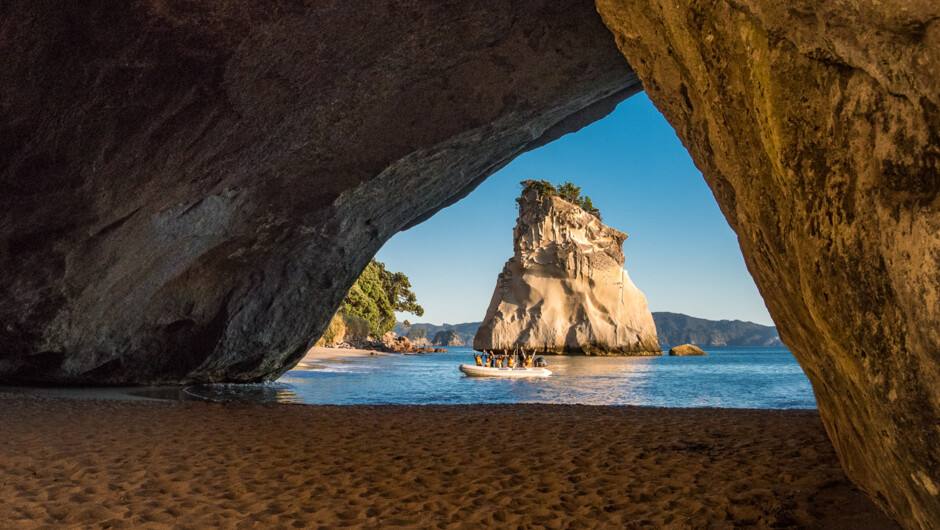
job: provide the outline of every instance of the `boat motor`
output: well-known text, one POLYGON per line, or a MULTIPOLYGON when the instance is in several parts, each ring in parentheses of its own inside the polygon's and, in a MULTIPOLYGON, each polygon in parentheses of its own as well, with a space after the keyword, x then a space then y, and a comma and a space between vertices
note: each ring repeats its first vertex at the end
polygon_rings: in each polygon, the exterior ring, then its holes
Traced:
POLYGON ((545 358, 541 356, 539 356, 534 359, 534 363, 533 363, 535 367, 546 367, 549 365, 548 364, 545 358))

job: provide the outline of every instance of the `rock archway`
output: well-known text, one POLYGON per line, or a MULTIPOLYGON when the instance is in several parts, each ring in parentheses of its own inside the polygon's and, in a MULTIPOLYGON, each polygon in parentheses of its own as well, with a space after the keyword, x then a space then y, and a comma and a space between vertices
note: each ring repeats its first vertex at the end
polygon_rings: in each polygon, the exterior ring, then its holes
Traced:
POLYGON ((698 164, 741 243, 742 252, 783 336, 812 380, 824 421, 850 477, 909 527, 930 527, 940 518, 940 232, 940 8, 929 2, 819 2, 598 0, 597 7, 585 1, 404 2, 365 12, 343 2, 99 2, 42 4, 16 0, 0 6, 0 222, 0 378, 20 382, 95 383, 213 380, 253 381, 276 376, 298 359, 373 253, 394 233, 458 199, 514 156, 598 118, 641 87, 625 56, 698 164))
POLYGON ((823 420, 848 475, 899 520, 911 527, 933 527, 940 522, 940 224, 940 8, 933 2, 889 2, 875 7, 866 3, 779 2, 756 0, 715 2, 598 0, 598 8, 651 98, 675 129, 707 180, 726 218, 737 234, 747 264, 785 341, 812 382, 823 420))

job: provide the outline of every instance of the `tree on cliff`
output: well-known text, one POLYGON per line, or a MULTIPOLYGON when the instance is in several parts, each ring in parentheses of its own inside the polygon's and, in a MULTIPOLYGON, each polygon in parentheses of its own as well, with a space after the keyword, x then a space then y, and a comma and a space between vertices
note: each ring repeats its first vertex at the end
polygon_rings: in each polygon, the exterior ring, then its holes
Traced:
POLYGON ((535 190, 545 197, 558 196, 566 201, 576 205, 588 213, 602 220, 600 212, 594 205, 590 197, 581 195, 581 188, 571 183, 566 181, 556 186, 545 180, 528 179, 520 183, 523 188, 523 192, 530 190, 535 190))
POLYGON ((387 271, 384 264, 373 258, 347 294, 339 311, 342 315, 363 319, 369 323, 370 333, 373 337, 379 338, 395 326, 395 312, 409 312, 421 317, 425 311, 416 302, 416 296, 411 290, 410 281, 403 273, 387 271))

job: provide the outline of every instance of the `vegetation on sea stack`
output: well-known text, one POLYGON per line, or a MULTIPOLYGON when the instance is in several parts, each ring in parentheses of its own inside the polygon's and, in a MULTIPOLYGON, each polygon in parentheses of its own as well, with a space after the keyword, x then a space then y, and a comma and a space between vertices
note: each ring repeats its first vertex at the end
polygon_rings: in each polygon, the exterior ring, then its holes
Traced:
POLYGON ((546 197, 558 196, 564 200, 573 204, 602 221, 601 213, 593 204, 592 199, 588 196, 582 196, 580 187, 566 181, 556 186, 545 180, 528 179, 520 183, 524 192, 530 190, 534 190, 546 197))

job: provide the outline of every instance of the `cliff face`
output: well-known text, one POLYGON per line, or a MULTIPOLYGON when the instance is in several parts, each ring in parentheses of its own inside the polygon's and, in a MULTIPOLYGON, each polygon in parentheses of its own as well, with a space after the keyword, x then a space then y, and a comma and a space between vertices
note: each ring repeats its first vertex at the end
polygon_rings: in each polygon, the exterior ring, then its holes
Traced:
POLYGON ((736 231, 746 263, 788 348, 794 353, 812 383, 822 418, 849 477, 909 528, 934 528, 940 521, 940 209, 940 3, 933 1, 839 2, 756 0, 597 0, 597 6, 650 97, 672 125, 704 175, 731 227, 736 231))
POLYGON ((464 342, 460 338, 459 334, 456 330, 450 329, 452 330, 441 331, 437 332, 431 342, 436 346, 449 346, 453 347, 464 346, 464 342))
POLYGON ((655 326, 644 295, 634 286, 623 267, 625 259, 621 246, 628 235, 603 225, 598 218, 557 197, 546 197, 531 189, 524 192, 519 203, 519 216, 514 232, 514 255, 506 264, 499 276, 492 300, 473 342, 474 349, 504 351, 520 346, 541 353, 579 353, 595 355, 660 355, 655 326))
POLYGON ((601 117, 640 87, 592 5, 581 1, 413 1, 369 7, 342 1, 85 2, 13 0, 0 3, 0 352, 0 380, 55 383, 144 383, 201 381, 255 381, 277 377, 295 363, 324 330, 338 304, 373 255, 390 236, 460 198, 518 154, 601 117))
POLYGON ((906 526, 930 527, 940 520, 940 357, 940 3, 928 1, 596 0, 608 32, 589 3, 578 1, 411 1, 370 8, 339 1, 88 2, 9 0, 0 7, 0 378, 20 382, 144 383, 166 381, 250 381, 275 377, 294 363, 325 328, 340 301, 376 250, 392 235, 460 198, 518 154, 596 119, 640 87, 623 56, 636 68, 650 97, 677 130, 737 235, 748 266, 788 347, 794 352, 813 384, 823 421, 850 477, 906 526))

